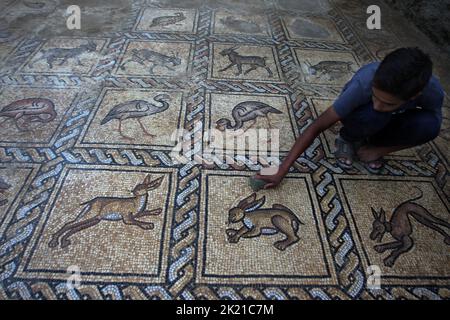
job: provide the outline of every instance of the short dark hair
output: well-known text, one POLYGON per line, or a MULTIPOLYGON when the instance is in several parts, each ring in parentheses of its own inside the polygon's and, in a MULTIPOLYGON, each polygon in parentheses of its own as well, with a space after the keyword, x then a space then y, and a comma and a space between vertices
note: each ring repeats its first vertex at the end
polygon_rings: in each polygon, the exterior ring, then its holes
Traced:
POLYGON ((407 100, 411 98, 421 91, 427 84, 432 74, 432 62, 429 56, 416 47, 410 47, 408 48, 400 48, 393 51, 384 58, 380 64, 375 74, 373 81, 373 85, 378 89, 391 94, 403 100, 407 100))

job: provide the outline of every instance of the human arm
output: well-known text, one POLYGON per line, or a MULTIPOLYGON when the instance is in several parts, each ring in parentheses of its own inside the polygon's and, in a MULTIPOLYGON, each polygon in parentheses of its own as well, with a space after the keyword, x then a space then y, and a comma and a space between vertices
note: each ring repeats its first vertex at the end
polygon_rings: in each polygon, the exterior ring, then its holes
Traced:
POLYGON ((266 175, 261 172, 255 176, 255 178, 266 182, 265 189, 275 187, 279 184, 288 172, 292 165, 305 150, 309 147, 319 134, 327 129, 340 120, 340 118, 332 106, 331 106, 317 118, 296 140, 293 146, 286 157, 282 162, 275 174, 266 175))

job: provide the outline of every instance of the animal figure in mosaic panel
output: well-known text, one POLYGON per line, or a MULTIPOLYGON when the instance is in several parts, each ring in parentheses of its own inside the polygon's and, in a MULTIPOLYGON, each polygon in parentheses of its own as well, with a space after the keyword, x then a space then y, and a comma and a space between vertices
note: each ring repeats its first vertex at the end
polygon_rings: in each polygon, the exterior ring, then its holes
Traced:
POLYGON ((25 1, 27 0, 23 1, 23 4, 27 7, 34 9, 41 9, 47 5, 43 2, 33 1, 25 1))
POLYGON ((131 62, 134 62, 144 66, 146 66, 146 62, 152 63, 149 70, 150 75, 154 73, 154 67, 162 67, 167 69, 171 71, 175 71, 174 67, 181 65, 181 60, 177 54, 172 53, 172 56, 166 55, 152 50, 146 49, 131 49, 132 56, 125 60, 120 66, 121 70, 125 70, 125 65, 131 62))
POLYGON ((54 104, 51 100, 43 98, 28 98, 15 101, 2 108, 0 111, 0 117, 4 117, 6 118, 2 123, 10 119, 12 119, 18 130, 22 131, 26 131, 30 130, 31 123, 48 123, 55 119, 57 115, 54 104))
POLYGON ((378 253, 382 253, 388 250, 392 250, 387 258, 383 259, 386 267, 393 267, 397 259, 403 254, 411 250, 414 245, 414 240, 412 236, 413 232, 411 221, 412 218, 429 228, 436 231, 444 236, 444 243, 450 246, 450 235, 445 230, 445 228, 450 229, 450 223, 447 222, 430 214, 428 210, 415 202, 423 197, 423 193, 419 188, 415 188, 420 191, 420 195, 413 199, 403 202, 394 209, 391 219, 387 220, 385 211, 381 208, 378 213, 375 209, 371 208, 374 219, 370 236, 371 240, 381 242, 386 233, 390 234, 395 240, 395 241, 374 246, 374 248, 378 253))
POLYGON ((118 104, 113 107, 99 124, 103 125, 115 119, 119 121, 119 125, 118 130, 121 136, 128 140, 133 140, 134 138, 127 136, 123 134, 121 124, 123 120, 130 119, 137 119, 138 122, 145 135, 152 137, 156 136, 147 131, 141 122, 141 118, 146 116, 150 116, 155 114, 160 113, 168 109, 169 107, 170 96, 166 94, 160 94, 152 98, 156 101, 161 103, 161 105, 157 105, 143 100, 134 100, 118 104))
POLYGON ((236 243, 242 238, 251 238, 263 235, 271 235, 281 233, 285 235, 285 239, 275 242, 274 247, 283 252, 288 247, 299 241, 298 233, 300 225, 304 225, 295 214, 288 208, 280 204, 273 204, 271 208, 261 208, 265 202, 265 196, 256 201, 256 193, 253 194, 240 201, 237 206, 230 209, 228 213, 229 215, 228 220, 228 224, 239 223, 243 224, 240 229, 227 229, 226 234, 230 243, 236 243))
POLYGON ((242 128, 246 122, 251 121, 253 122, 244 130, 244 132, 253 127, 256 123, 258 117, 264 117, 267 121, 269 128, 272 128, 269 117, 270 113, 278 114, 282 114, 282 112, 275 108, 274 108, 267 104, 257 101, 246 101, 238 104, 233 108, 232 112, 232 116, 234 120, 234 124, 232 125, 230 120, 225 118, 219 119, 216 123, 216 129, 223 131, 226 129, 231 130, 238 130, 242 128))
POLYGON ((307 66, 308 73, 313 76, 321 78, 326 76, 328 81, 332 81, 340 78, 352 72, 352 68, 350 67, 354 64, 352 62, 344 61, 322 61, 312 66, 308 61, 304 61, 307 66))
POLYGON ((53 48, 41 51, 41 56, 30 63, 29 67, 33 68, 36 62, 43 60, 46 60, 47 64, 49 65, 50 69, 53 68, 53 63, 57 60, 62 60, 58 65, 62 65, 70 59, 75 59, 78 66, 83 66, 79 56, 85 53, 95 52, 97 47, 97 46, 94 42, 89 40, 86 44, 83 44, 75 48, 53 48))
POLYGON ((253 56, 243 56, 236 52, 237 46, 222 50, 220 53, 223 56, 227 56, 231 63, 231 64, 218 71, 223 72, 235 65, 237 66, 238 71, 236 75, 242 75, 242 65, 250 65, 250 68, 243 73, 247 75, 250 71, 255 70, 259 67, 266 69, 269 75, 269 77, 273 77, 273 74, 269 67, 266 65, 266 61, 267 57, 253 56))
POLYGON ((261 33, 262 31, 261 27, 256 23, 252 21, 247 21, 239 19, 236 18, 231 16, 228 16, 224 19, 220 19, 220 22, 227 27, 231 29, 239 32, 250 33, 250 34, 255 33, 261 33))
MULTIPOLYGON (((0 195, 2 194, 12 186, 10 185, 4 181, 4 179, 0 177, 0 195)), ((6 199, 0 199, 0 206, 2 206, 8 203, 8 200, 6 199)))
POLYGON ((186 18, 182 12, 176 12, 175 15, 171 16, 162 16, 154 18, 149 26, 149 28, 159 26, 163 27, 175 24, 182 21, 186 19, 186 18))
POLYGON ((162 213, 162 208, 150 210, 146 210, 148 199, 148 192, 158 188, 165 177, 160 177, 152 180, 150 175, 147 175, 143 182, 136 185, 132 191, 134 197, 96 197, 88 201, 81 203, 80 206, 84 206, 79 215, 73 220, 65 224, 60 230, 53 234, 51 240, 47 245, 51 248, 55 248, 60 244, 63 249, 71 244, 69 237, 81 231, 92 227, 103 221, 121 221, 128 225, 134 225, 144 230, 150 230, 154 229, 154 223, 142 221, 139 218, 158 215, 162 213))

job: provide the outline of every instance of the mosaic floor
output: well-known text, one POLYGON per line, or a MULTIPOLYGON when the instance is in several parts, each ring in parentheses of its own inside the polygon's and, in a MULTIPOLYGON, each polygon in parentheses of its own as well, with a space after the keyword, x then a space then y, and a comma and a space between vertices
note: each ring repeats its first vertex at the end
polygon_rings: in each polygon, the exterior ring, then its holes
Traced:
MULTIPOLYGON (((250 100, 268 104, 280 111, 272 116, 272 125, 280 130, 282 158, 303 129, 333 102, 343 85, 360 66, 379 59, 394 48, 419 44, 430 52, 435 62, 435 71, 448 93, 450 88, 449 67, 441 52, 413 27, 382 3, 382 31, 366 30, 367 6, 378 1, 321 1, 260 0, 82 1, 82 30, 66 30, 63 12, 72 1, 6 0, 0 6, 0 299, 428 299, 450 299, 450 181, 449 176, 450 100, 446 97, 442 133, 434 142, 390 156, 380 175, 371 174, 359 164, 345 171, 337 166, 332 154, 336 126, 319 137, 296 163, 278 189, 261 191, 253 196, 247 179, 264 165, 249 153, 224 164, 213 156, 209 161, 198 161, 209 141, 202 135, 222 117, 230 117, 234 106, 250 100), (268 216, 282 211, 297 228, 284 225, 284 234, 239 237, 243 220, 230 224, 232 210, 243 200, 252 201, 268 216), (181 144, 172 136, 175 129, 185 129, 190 139, 181 141, 187 162, 177 162, 172 153, 181 144), (381 242, 380 220, 390 227, 403 224, 402 235, 412 239, 408 244, 395 240, 387 227, 381 242), (255 57, 257 65, 230 65, 232 55, 255 57), (369 286, 375 278, 371 266, 377 266, 381 275, 381 289, 369 286), (69 286, 73 279, 79 276, 82 282, 69 286), (414 219, 408 210, 414 211, 421 219, 414 219)), ((265 121, 257 122, 258 128, 266 128, 265 121)))

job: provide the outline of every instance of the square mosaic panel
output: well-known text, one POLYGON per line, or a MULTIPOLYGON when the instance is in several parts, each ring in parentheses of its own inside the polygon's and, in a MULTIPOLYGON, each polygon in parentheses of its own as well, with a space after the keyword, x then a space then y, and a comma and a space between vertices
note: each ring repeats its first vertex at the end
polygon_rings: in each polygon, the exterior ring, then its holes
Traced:
POLYGON ((95 168, 89 167, 65 167, 57 186, 45 211, 45 218, 41 220, 36 233, 27 249, 27 257, 20 267, 19 273, 21 277, 64 279, 70 266, 79 266, 83 278, 98 281, 141 281, 145 279, 158 282, 164 282, 164 271, 167 264, 168 244, 170 232, 170 222, 172 215, 174 184, 174 169, 157 169, 113 168, 109 166, 99 166, 95 168))
POLYGON ((0 111, 0 145, 10 145, 14 144, 29 145, 50 145, 54 139, 56 133, 66 115, 70 110, 73 102, 77 94, 77 90, 71 89, 43 88, 21 87, 8 87, 1 90, 2 100, 0 111))
POLYGON ((131 145, 137 148, 144 148, 150 146, 158 146, 166 149, 175 146, 176 140, 171 137, 177 129, 182 129, 184 121, 183 93, 179 91, 142 89, 115 89, 111 88, 103 90, 96 104, 96 112, 92 113, 88 124, 84 129, 80 143, 82 145, 104 146, 131 145))
POLYGON ((118 76, 162 76, 167 77, 182 76, 186 75, 190 67, 189 63, 191 56, 192 45, 187 42, 169 42, 147 41, 133 41, 128 42, 125 50, 115 68, 115 74, 118 76))
POLYGON ((320 221, 317 202, 308 191, 311 185, 310 177, 303 175, 288 176, 278 190, 259 192, 252 197, 253 192, 248 184, 249 173, 224 173, 204 170, 202 178, 203 196, 200 217, 200 242, 198 258, 199 270, 196 281, 201 283, 268 284, 292 283, 301 284, 331 284, 336 282, 336 277, 327 243, 325 239, 325 230, 320 221), (248 212, 238 208, 243 199, 248 199, 248 212))
POLYGON ((281 9, 288 11, 304 12, 314 14, 326 13, 330 9, 328 1, 324 0, 319 0, 314 2, 302 0, 298 1, 286 0, 277 0, 275 5, 281 9))
POLYGON ((220 10, 216 10, 214 16, 214 34, 234 34, 253 35, 270 36, 270 31, 267 20, 266 16, 262 15, 254 15, 256 14, 248 15, 240 14, 236 12, 230 11, 220 10))
POLYGON ((195 33, 197 14, 196 10, 178 9, 165 9, 145 8, 141 13, 135 27, 135 31, 169 32, 186 33, 195 33))
POLYGON ((351 53, 343 52, 335 52, 315 51, 298 49, 294 49, 295 54, 300 67, 303 79, 305 82, 313 84, 332 85, 343 85, 350 80, 354 73, 358 70, 360 66, 351 53))
POLYGON ((448 200, 436 187, 432 180, 424 178, 375 178, 371 179, 366 177, 338 176, 339 190, 345 201, 345 210, 351 223, 353 233, 358 242, 358 248, 361 249, 365 271, 368 266, 375 265, 380 268, 383 282, 393 284, 409 284, 416 283, 429 284, 444 283, 449 280, 450 272, 447 266, 449 260, 448 253, 450 242, 450 235, 448 231, 450 224, 449 205, 448 200))
MULTIPOLYGON (((247 141, 241 144, 238 142, 239 138, 251 133, 252 130, 267 129, 268 131, 273 130, 278 130, 279 152, 285 152, 289 151, 295 141, 298 131, 295 122, 289 97, 281 95, 269 95, 227 94, 211 93, 208 97, 209 112, 206 120, 208 125, 207 128, 219 130, 219 125, 224 119, 230 123, 233 128, 222 131, 224 139, 234 139, 234 151, 258 151, 265 143, 268 149, 266 150, 271 150, 272 143, 276 143, 276 135, 273 141, 271 133, 258 135, 258 145, 250 145, 247 141), (266 117, 259 116, 252 120, 245 121, 240 129, 236 128, 241 118, 236 117, 236 110, 242 107, 246 108, 259 107, 270 109, 266 117)), ((207 147, 211 141, 206 141, 205 147, 207 147)), ((218 144, 214 144, 210 147, 219 146, 218 144)))
POLYGON ((99 39, 85 38, 81 39, 71 38, 55 38, 47 41, 26 63, 21 70, 22 73, 40 73, 75 74, 81 74, 85 75, 90 74, 93 69, 100 59, 100 54, 107 40, 99 39))
POLYGON ((269 81, 280 81, 279 68, 276 57, 274 48, 269 46, 254 46, 233 44, 211 43, 211 49, 212 53, 210 65, 213 67, 210 74, 211 78, 224 79, 246 80, 269 81), (233 64, 229 54, 235 55, 236 53, 240 58, 241 63, 233 64), (241 70, 238 69, 240 65, 241 70))
POLYGON ((309 39, 342 42, 344 41, 341 35, 336 26, 331 19, 323 16, 317 15, 309 15, 301 16, 295 15, 297 16, 287 16, 283 18, 283 20, 288 36, 292 39, 302 39, 300 40, 309 39))

